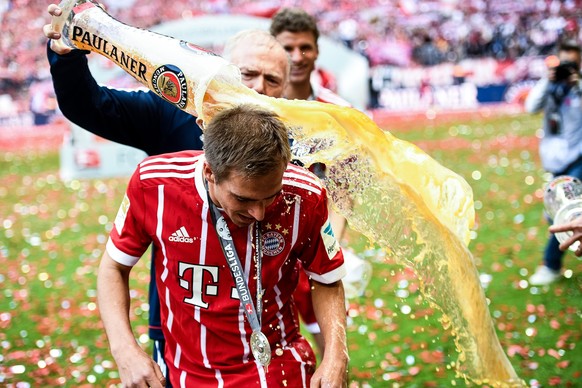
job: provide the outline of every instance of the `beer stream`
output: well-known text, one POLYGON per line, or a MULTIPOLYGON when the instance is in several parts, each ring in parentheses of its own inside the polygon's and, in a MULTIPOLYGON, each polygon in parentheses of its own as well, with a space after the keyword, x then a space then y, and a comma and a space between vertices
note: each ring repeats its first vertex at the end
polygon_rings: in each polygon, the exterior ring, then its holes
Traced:
POLYGON ((453 333, 459 357, 455 367, 459 375, 474 384, 486 384, 497 387, 522 387, 526 385, 516 374, 498 340, 473 258, 467 247, 470 229, 474 221, 472 190, 462 178, 439 164, 414 145, 400 140, 381 130, 364 114, 354 109, 310 101, 276 99, 260 95, 241 84, 239 70, 220 57, 187 42, 123 24, 113 18, 91 1, 65 1, 60 6, 64 14, 52 24, 63 36, 58 44, 99 53, 114 62, 137 80, 169 102, 208 123, 218 111, 242 103, 252 103, 276 112, 289 126, 296 141, 295 151, 304 163, 323 162, 328 166, 326 186, 335 208, 348 219, 350 226, 384 248, 388 256, 413 270, 418 278, 423 296, 433 306, 442 312, 441 324, 453 333))

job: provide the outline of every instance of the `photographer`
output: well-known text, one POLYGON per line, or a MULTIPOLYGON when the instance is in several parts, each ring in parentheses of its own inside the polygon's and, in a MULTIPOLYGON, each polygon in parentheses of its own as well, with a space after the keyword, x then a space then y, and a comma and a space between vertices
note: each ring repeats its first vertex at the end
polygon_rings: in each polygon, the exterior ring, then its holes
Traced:
MULTIPOLYGON (((581 56, 581 46, 575 41, 565 41, 559 47, 557 58, 552 56, 545 62, 548 66, 548 77, 540 80, 530 92, 525 102, 525 107, 527 111, 532 113, 544 110, 543 128, 544 134, 539 147, 540 156, 543 167, 555 176, 562 175, 570 175, 582 180, 582 112, 580 74, 581 56)), ((559 248, 559 243, 553 234, 549 240, 544 253, 544 262, 529 279, 531 285, 546 285, 552 283, 560 278, 563 252, 559 248)))

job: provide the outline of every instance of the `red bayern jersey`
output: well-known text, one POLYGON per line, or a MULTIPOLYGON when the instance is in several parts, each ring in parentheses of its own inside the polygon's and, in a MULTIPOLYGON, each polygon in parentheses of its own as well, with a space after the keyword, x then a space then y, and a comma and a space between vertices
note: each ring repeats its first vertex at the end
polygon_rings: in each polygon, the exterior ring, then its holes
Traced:
MULTIPOLYGON (((301 272, 298 286, 294 295, 295 304, 308 332, 313 333, 320 333, 321 331, 314 312, 311 297, 311 285, 309 281, 309 277, 304 273, 301 272)), ((311 82, 311 86, 313 94, 311 100, 342 106, 346 106, 351 107, 350 103, 346 101, 341 97, 329 89, 316 82, 311 82)), ((318 163, 320 169, 325 170, 325 165, 318 163)))
POLYGON ((313 94, 313 99, 320 102, 329 103, 340 106, 352 107, 350 106, 352 105, 337 94, 321 85, 312 81, 311 86, 313 94))
MULTIPOLYGON (((299 259, 303 267, 315 281, 330 283, 340 280, 345 272, 341 250, 332 233, 328 218, 326 193, 317 178, 303 168, 290 165, 284 175, 282 193, 268 209, 265 219, 260 223, 263 249, 262 270, 263 298, 262 329, 271 343, 273 363, 265 370, 254 361, 249 344, 251 330, 240 304, 234 282, 211 220, 202 172, 204 157, 201 151, 186 151, 147 158, 141 163, 131 179, 108 242, 107 251, 114 260, 126 265, 134 265, 152 242, 156 245, 156 274, 161 306, 162 324, 166 340, 166 358, 173 384, 208 386, 232 385, 242 374, 247 382, 257 381, 257 386, 285 385, 292 381, 305 385, 314 367, 313 354, 300 335, 291 296, 297 284, 298 274, 296 264, 299 259)), ((244 278, 248 280, 251 295, 256 304, 256 268, 254 264, 253 227, 237 227, 224 215, 244 270, 244 278)))

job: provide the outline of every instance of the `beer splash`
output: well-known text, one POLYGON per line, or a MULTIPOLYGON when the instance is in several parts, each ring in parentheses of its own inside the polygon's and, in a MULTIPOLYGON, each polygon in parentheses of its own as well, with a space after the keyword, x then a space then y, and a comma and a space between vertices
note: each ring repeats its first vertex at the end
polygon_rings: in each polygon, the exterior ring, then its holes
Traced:
POLYGON ((467 248, 469 233, 474 221, 474 211, 471 188, 461 177, 442 166, 412 144, 402 141, 379 129, 371 119, 357 110, 311 101, 276 99, 260 95, 242 85, 238 69, 212 53, 183 41, 126 25, 114 19, 93 2, 65 0, 60 6, 64 11, 61 17, 55 19, 53 26, 63 32, 60 44, 96 52, 113 61, 140 82, 169 102, 208 123, 222 109, 242 103, 252 103, 276 112, 290 127, 297 143, 295 149, 305 163, 324 162, 328 167, 326 186, 335 208, 348 219, 350 226, 384 248, 389 256, 412 269, 420 280, 422 293, 430 304, 442 311, 442 325, 453 332, 459 356, 456 366, 458 375, 476 384, 486 384, 497 387, 522 387, 526 384, 519 379, 499 343, 471 253, 467 248))

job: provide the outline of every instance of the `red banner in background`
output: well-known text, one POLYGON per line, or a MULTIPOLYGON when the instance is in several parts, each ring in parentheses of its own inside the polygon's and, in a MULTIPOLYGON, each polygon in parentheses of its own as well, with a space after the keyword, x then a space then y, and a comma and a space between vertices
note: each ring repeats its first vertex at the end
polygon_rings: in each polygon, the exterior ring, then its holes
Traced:
POLYGON ((52 124, 36 126, 32 124, 26 125, 20 125, 0 126, 0 152, 7 152, 28 150, 43 151, 52 151, 58 148, 63 142, 64 135, 68 132, 69 128, 68 124, 61 120, 60 122, 52 124))

